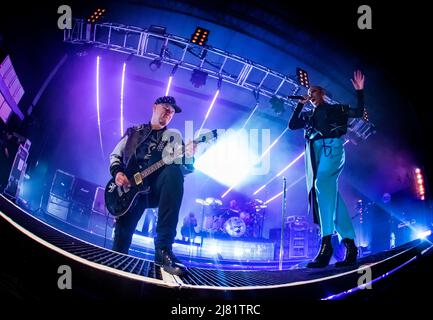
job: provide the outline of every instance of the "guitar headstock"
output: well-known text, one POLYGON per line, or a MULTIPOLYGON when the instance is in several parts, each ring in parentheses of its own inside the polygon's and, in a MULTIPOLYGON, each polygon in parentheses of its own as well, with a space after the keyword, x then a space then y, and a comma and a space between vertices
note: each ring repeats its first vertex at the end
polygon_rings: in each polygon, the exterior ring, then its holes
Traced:
POLYGON ((215 130, 212 130, 203 134, 200 134, 193 142, 197 144, 200 143, 211 142, 217 139, 218 137, 217 129, 213 129, 215 130))

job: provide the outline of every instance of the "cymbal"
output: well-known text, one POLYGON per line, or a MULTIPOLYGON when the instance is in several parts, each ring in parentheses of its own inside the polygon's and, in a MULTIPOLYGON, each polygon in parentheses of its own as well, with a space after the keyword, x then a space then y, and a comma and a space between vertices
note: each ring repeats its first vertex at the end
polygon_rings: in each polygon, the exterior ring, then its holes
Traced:
POLYGON ((254 199, 247 203, 247 205, 255 206, 257 205, 261 205, 265 202, 259 199, 254 199))
POLYGON ((198 198, 194 201, 197 203, 203 205, 205 204, 205 201, 202 199, 198 198))
POLYGON ((208 205, 222 205, 222 201, 218 199, 212 197, 208 197, 207 199, 206 197, 205 203, 208 205))
POLYGON ((218 206, 222 205, 222 201, 218 199, 210 197, 209 197, 205 199, 197 198, 195 201, 196 203, 207 206, 214 205, 218 205, 218 206))

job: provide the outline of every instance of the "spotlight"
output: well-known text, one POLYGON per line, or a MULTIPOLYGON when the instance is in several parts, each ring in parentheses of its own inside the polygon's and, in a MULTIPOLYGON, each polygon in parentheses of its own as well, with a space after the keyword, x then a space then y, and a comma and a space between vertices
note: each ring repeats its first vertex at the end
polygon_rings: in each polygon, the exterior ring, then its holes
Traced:
POLYGON ((207 78, 208 74, 205 72, 198 69, 194 69, 190 80, 194 87, 198 88, 205 85, 206 83, 207 78))
POLYGON ((297 79, 300 85, 305 87, 308 88, 310 87, 309 79, 308 74, 306 71, 300 68, 297 68, 296 71, 297 79))
POLYGON ((431 230, 426 230, 428 231, 418 232, 417 234, 417 238, 420 239, 425 239, 429 236, 431 235, 431 230))
POLYGON ((157 70, 161 67, 162 60, 159 56, 158 58, 156 58, 152 61, 149 63, 149 67, 152 71, 156 71, 157 70))
POLYGON ((273 96, 270 100, 271 105, 273 110, 274 110, 276 114, 281 115, 285 110, 284 104, 284 100, 275 96, 273 96))
POLYGON ((190 41, 195 44, 202 46, 204 46, 208 40, 209 30, 201 27, 197 27, 195 31, 191 36, 191 37, 190 41))
POLYGON ((167 56, 169 57, 170 55, 167 48, 168 43, 168 39, 166 39, 160 50, 160 52, 159 56, 149 63, 149 68, 153 71, 155 71, 161 67, 162 62, 167 56))
POLYGON ((101 20, 106 10, 102 8, 98 8, 90 15, 89 16, 87 20, 88 22, 93 23, 97 22, 100 18, 101 20))
POLYGON ((425 200, 426 192, 424 182, 423 174, 420 168, 415 168, 414 173, 413 171, 414 188, 418 199, 422 200, 423 201, 425 200))
POLYGON ((165 35, 166 33, 166 27, 154 25, 151 25, 148 30, 148 32, 161 35, 165 35))

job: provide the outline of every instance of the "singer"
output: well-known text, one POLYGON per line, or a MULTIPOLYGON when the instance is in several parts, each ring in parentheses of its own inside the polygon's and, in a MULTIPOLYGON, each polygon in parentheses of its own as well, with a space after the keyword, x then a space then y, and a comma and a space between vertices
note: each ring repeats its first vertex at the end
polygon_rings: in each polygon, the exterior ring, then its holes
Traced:
POLYGON ((354 242, 355 232, 347 208, 338 190, 338 179, 343 169, 345 161, 344 140, 342 136, 347 133, 348 118, 361 118, 364 113, 364 76, 358 69, 351 80, 357 95, 357 107, 353 108, 348 105, 338 104, 331 105, 324 101, 325 91, 321 86, 311 86, 308 91, 308 95, 298 103, 289 121, 288 127, 292 130, 304 128, 306 141, 305 152, 305 162, 309 203, 309 208, 314 214, 314 222, 320 224, 322 238, 320 251, 313 261, 306 266, 312 268, 321 268, 328 265, 333 253, 331 238, 334 231, 338 232, 346 249, 344 260, 336 263, 336 267, 356 265, 358 250, 354 242), (304 106, 309 100, 313 106, 312 111, 301 112, 304 106))

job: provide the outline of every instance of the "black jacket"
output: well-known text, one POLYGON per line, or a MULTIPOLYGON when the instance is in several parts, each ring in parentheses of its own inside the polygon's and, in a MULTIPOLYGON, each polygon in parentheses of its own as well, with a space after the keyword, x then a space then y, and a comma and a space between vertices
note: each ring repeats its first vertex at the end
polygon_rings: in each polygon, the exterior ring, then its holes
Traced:
MULTIPOLYGON (((110 156, 110 173, 114 178, 118 172, 125 172, 131 159, 135 156, 137 148, 148 138, 152 130, 150 123, 128 128, 125 134, 116 146, 110 156)), ((181 168, 183 173, 186 174, 191 173, 194 169, 193 165, 194 159, 189 159, 183 156, 181 168)), ((158 143, 161 149, 165 147, 168 141, 161 141, 162 139, 158 143)), ((170 135, 178 135, 174 131, 170 131, 170 135)), ((165 134, 168 129, 164 127, 163 131, 165 134)), ((180 136, 178 141, 181 141, 180 136)), ((184 145, 183 140, 181 145, 184 145)))
POLYGON ((309 140, 314 140, 320 138, 337 138, 347 133, 348 118, 359 118, 363 116, 364 112, 364 99, 363 90, 357 90, 357 107, 353 108, 348 105, 340 104, 333 104, 323 103, 315 108, 315 110, 301 112, 304 104, 299 103, 296 107, 289 121, 288 127, 292 130, 304 128, 305 130, 305 138, 309 140))

